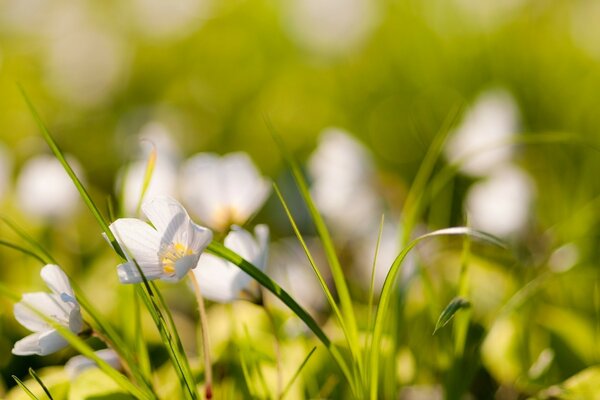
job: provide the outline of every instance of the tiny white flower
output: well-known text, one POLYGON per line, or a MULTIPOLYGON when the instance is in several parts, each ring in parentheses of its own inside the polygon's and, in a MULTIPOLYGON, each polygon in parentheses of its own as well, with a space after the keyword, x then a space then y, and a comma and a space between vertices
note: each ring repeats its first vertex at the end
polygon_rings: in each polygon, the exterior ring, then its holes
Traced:
POLYGON ((328 128, 321 134, 318 146, 309 160, 308 166, 312 181, 311 193, 319 210, 337 233, 349 236, 361 236, 377 228, 377 223, 382 211, 382 204, 374 189, 375 172, 372 158, 367 148, 343 130, 335 128, 328 128))
POLYGON ((447 157, 450 162, 462 162, 459 166, 463 173, 473 176, 485 176, 511 161, 513 150, 508 140, 518 132, 519 126, 519 112, 514 100, 508 92, 501 90, 490 90, 480 95, 472 108, 465 116, 461 124, 449 138, 445 151, 447 157))
MULTIPOLYGON (((18 205, 27 214, 34 217, 46 219, 63 218, 72 214, 79 204, 79 194, 71 180, 61 164, 55 157, 48 155, 41 155, 28 160, 22 168, 17 181, 16 189, 18 205)), ((76 161, 66 157, 76 172, 81 169, 76 161)))
POLYGON ((271 186, 268 180, 262 177, 248 156, 244 153, 231 153, 221 157, 215 154, 207 153, 201 153, 187 160, 182 169, 182 178, 181 193, 185 205, 200 218, 201 222, 216 230, 223 231, 232 225, 243 225, 263 204, 270 193, 271 186))
POLYGON ((178 281, 191 269, 195 267, 202 252, 213 238, 211 231, 192 222, 184 208, 175 199, 160 196, 142 204, 142 210, 154 227, 141 220, 132 218, 120 218, 109 226, 124 251, 128 261, 118 266, 118 275, 121 283, 138 283, 144 281, 137 268, 138 265, 148 280, 160 279, 166 281, 178 281))
MULTIPOLYGON (((86 370, 92 368, 97 368, 96 362, 89 358, 81 355, 78 355, 68 360, 64 367, 70 379, 72 380, 86 370)), ((118 370, 121 368, 121 364, 118 355, 113 349, 108 348, 94 352, 98 357, 114 368, 118 370)))
MULTIPOLYGON (((252 278, 238 267, 230 262, 209 254, 203 254, 200 258, 197 267, 194 271, 203 296, 212 301, 226 303, 252 295, 249 288, 252 278)), ((234 225, 224 241, 224 245, 235 252, 261 270, 265 271, 268 254, 269 232, 267 225, 259 225, 255 227, 255 238, 246 230, 234 225)))
POLYGON ((473 185, 468 191, 465 207, 472 227, 500 237, 506 237, 517 233, 525 227, 527 222, 534 192, 533 184, 530 177, 519 168, 508 166, 496 171, 488 178, 473 185))
POLYGON ((69 344, 54 327, 40 315, 36 311, 49 317, 77 334, 81 332, 84 325, 79 306, 67 276, 57 265, 49 264, 42 268, 40 275, 53 293, 39 292, 23 294, 22 301, 14 305, 14 315, 19 323, 34 333, 15 343, 12 353, 16 355, 46 355, 58 351, 69 344))

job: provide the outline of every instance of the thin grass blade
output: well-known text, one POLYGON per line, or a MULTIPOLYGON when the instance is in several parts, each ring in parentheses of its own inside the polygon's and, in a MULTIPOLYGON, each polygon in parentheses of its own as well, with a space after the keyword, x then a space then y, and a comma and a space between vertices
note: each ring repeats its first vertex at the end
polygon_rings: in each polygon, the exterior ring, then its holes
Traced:
POLYGON ((14 379, 17 384, 31 399, 35 400, 39 400, 33 393, 19 378, 14 375, 10 376, 14 379))
POLYGON ((316 350, 316 347, 313 347, 312 349, 307 355, 303 361, 295 372, 292 377, 286 385, 280 396, 280 400, 283 400, 287 394, 305 366, 308 362, 311 357, 316 350))
POLYGON ((33 369, 34 368, 29 368, 29 373, 32 377, 39 384, 42 389, 46 394, 50 400, 53 400, 53 397, 50 392, 46 385, 45 385, 41 379, 33 369))

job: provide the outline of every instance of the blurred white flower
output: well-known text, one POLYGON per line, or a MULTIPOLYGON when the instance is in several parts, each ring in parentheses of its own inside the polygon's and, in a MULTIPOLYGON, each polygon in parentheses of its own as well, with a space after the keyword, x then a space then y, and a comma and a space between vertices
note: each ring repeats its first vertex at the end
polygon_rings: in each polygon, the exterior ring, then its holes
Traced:
POLYGON ((451 134, 445 149, 446 155, 450 162, 460 162, 459 168, 463 173, 474 176, 484 176, 490 173, 496 168, 510 161, 513 151, 508 140, 519 131, 519 115, 518 108, 510 94, 501 90, 494 90, 485 92, 479 96, 474 105, 464 117, 460 126, 451 134))
POLYGON ((377 2, 372 0, 292 0, 283 4, 287 7, 284 11, 284 25, 289 31, 293 39, 303 47, 319 55, 330 56, 345 54, 359 47, 368 40, 378 21, 379 11, 377 2))
POLYGON ((575 243, 567 243, 553 251, 548 261, 548 265, 551 270, 558 273, 565 272, 569 270, 576 265, 580 257, 580 253, 578 248, 575 243))
POLYGON ((534 192, 533 184, 529 176, 517 167, 508 166, 500 169, 484 180, 473 185, 468 192, 466 200, 466 209, 469 220, 472 227, 500 237, 506 237, 517 233, 525 227, 529 217, 529 213, 534 192))
POLYGON ((84 5, 77 3, 70 3, 57 8, 54 12, 47 16, 49 28, 47 34, 48 44, 43 48, 47 49, 47 54, 43 59, 45 63, 45 75, 47 82, 57 95, 77 106, 93 106, 103 102, 113 95, 125 74, 127 66, 127 60, 124 42, 107 30, 98 25, 84 5))
POLYGON ((453 0, 459 10, 464 15, 461 22, 484 31, 494 29, 502 25, 507 22, 516 15, 527 2, 527 0, 504 0, 500 1, 488 0, 453 0))
POLYGON ((6 193, 11 179, 12 170, 13 162, 12 158, 9 153, 6 149, 4 145, 0 144, 0 199, 2 199, 6 193))
MULTIPOLYGON (((272 252, 268 266, 268 275, 292 296, 302 307, 312 310, 321 310, 328 304, 320 284, 311 267, 304 251, 296 238, 281 239, 271 246, 272 252)), ((316 246, 317 240, 311 240, 309 237, 306 241, 318 267, 326 265, 326 260, 321 250, 316 246)), ((275 296, 268 294, 269 299, 276 305, 286 308, 275 296)), ((326 269, 321 271, 325 280, 329 279, 326 269)))
POLYGON ((311 193, 319 210, 335 230, 346 235, 359 236, 371 230, 378 223, 382 210, 381 203, 373 187, 375 177, 372 158, 366 148, 346 132, 335 128, 331 128, 323 131, 320 137, 319 145, 307 163, 312 182, 311 193))
MULTIPOLYGON (((73 357, 66 362, 64 368, 71 380, 75 379, 79 375, 86 370, 90 368, 97 368, 96 362, 89 358, 81 355, 73 357)), ((121 364, 117 354, 113 349, 107 348, 94 352, 101 359, 117 370, 121 369, 121 364)))
POLYGON ((53 293, 39 292, 23 294, 22 301, 14 305, 14 315, 19 323, 34 333, 15 343, 12 353, 16 355, 47 355, 59 350, 68 345, 68 343, 53 326, 44 319, 38 312, 52 319, 61 325, 70 329, 73 333, 77 334, 81 332, 84 326, 79 305, 75 297, 69 281, 64 272, 57 265, 49 264, 42 268, 40 275, 53 293))
POLYGON ((6 29, 20 33, 39 33, 39 27, 45 22, 45 18, 54 5, 52 0, 5 0, 0 3, 0 26, 6 29))
POLYGON ((212 5, 212 0, 178 0, 174 2, 167 2, 160 0, 133 0, 128 2, 131 7, 131 14, 134 24, 143 35, 153 39, 175 39, 190 33, 200 28, 205 20, 208 18, 210 9, 212 5))
POLYGON ((118 275, 121 283, 138 283, 143 281, 136 265, 138 265, 148 280, 160 279, 166 281, 178 281, 191 269, 196 267, 200 255, 212 239, 212 232, 208 229, 197 225, 191 221, 185 209, 176 201, 169 197, 156 197, 142 205, 142 210, 154 227, 141 220, 132 218, 120 218, 109 226, 124 251, 128 261, 118 266, 118 275))
MULTIPOLYGON (((28 216, 32 216, 36 218, 55 219, 67 217, 75 212, 79 203, 79 193, 61 164, 55 157, 48 155, 41 155, 28 160, 22 168, 18 177, 16 185, 16 190, 18 205, 28 216)), ((77 162, 71 158, 67 156, 67 159, 81 180, 80 168, 77 162)))
MULTIPOLYGON (((235 265, 211 254, 203 254, 194 270, 202 295, 206 298, 216 302, 224 303, 255 296, 249 287, 252 282, 251 277, 235 265)), ((224 245, 235 252, 261 270, 265 270, 268 256, 269 240, 269 231, 267 225, 256 225, 255 230, 255 237, 245 230, 235 225, 224 240, 224 245)))
POLYGON ((153 122, 144 126, 139 135, 142 152, 140 160, 132 162, 118 173, 117 186, 123 190, 122 196, 124 209, 128 215, 133 215, 136 211, 141 195, 149 159, 154 158, 154 166, 151 178, 144 195, 144 200, 148 201, 157 196, 175 196, 177 192, 177 175, 178 149, 165 127, 159 123, 153 122))
POLYGON ((248 156, 244 153, 231 153, 221 157, 211 153, 202 153, 192 157, 183 164, 181 175, 180 188, 183 201, 190 210, 200 218, 201 222, 216 230, 223 231, 233 224, 242 225, 263 205, 271 190, 270 182, 262 177, 248 156))

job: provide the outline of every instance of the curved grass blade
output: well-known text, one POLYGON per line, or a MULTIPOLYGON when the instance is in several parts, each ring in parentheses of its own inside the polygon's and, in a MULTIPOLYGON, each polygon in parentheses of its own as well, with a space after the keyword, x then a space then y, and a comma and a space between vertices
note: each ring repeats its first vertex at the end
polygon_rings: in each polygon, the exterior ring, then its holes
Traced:
POLYGON ((439 330, 447 325, 458 311, 465 308, 470 308, 471 304, 467 299, 460 297, 455 297, 446 307, 442 312, 439 317, 434 330, 433 335, 435 335, 439 330))
POLYGON ((336 347, 311 316, 284 290, 259 269, 236 253, 217 242, 212 241, 207 248, 207 252, 219 257, 236 265, 277 297, 292 311, 298 316, 324 345, 330 353, 332 357, 339 367, 355 395, 358 393, 348 365, 343 357, 336 347))
POLYGON ((349 333, 341 313, 334 299, 332 294, 315 262, 313 257, 300 232, 288 206, 283 197, 277 185, 275 183, 273 187, 283 207, 295 234, 302 247, 315 275, 319 282, 329 304, 339 322, 341 327, 348 342, 349 348, 353 351, 352 343, 349 341, 350 337, 349 333))
POLYGON ((14 375, 10 375, 20 388, 32 399, 35 400, 39 400, 33 393, 19 378, 14 375))
POLYGON ((370 400, 377 400, 379 367, 378 350, 380 349, 384 326, 385 322, 388 317, 387 313, 394 288, 394 284, 400 269, 402 263, 409 252, 418 244, 422 241, 429 238, 441 236, 462 235, 468 235, 503 248, 507 248, 500 240, 489 234, 466 227, 453 227, 439 230, 425 234, 413 240, 401 251, 392 264, 384 282, 380 297, 379 305, 376 313, 373 331, 373 338, 370 351, 370 361, 369 365, 370 373, 370 400))
POLYGON ((341 311, 347 328, 347 339, 351 344, 350 348, 356 365, 358 369, 358 375, 362 376, 362 360, 358 350, 359 346, 357 325, 351 298, 343 270, 335 250, 334 244, 326 225, 315 204, 311 196, 305 179, 295 159, 287 150, 282 140, 268 120, 266 122, 273 137, 289 166, 299 191, 306 205, 322 243, 330 268, 334 283, 340 302, 341 311))
POLYGON ((29 373, 37 382, 46 394, 50 400, 53 400, 53 397, 48 389, 41 379, 33 369, 34 368, 29 368, 29 373))

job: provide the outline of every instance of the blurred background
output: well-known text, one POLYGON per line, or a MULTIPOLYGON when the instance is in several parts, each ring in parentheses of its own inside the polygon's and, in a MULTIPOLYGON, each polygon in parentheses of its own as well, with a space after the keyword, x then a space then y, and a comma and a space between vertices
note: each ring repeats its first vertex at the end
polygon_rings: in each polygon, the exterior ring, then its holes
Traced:
MULTIPOLYGON (((429 277, 406 288, 398 351, 393 362, 397 382, 406 387, 402 396, 468 391, 478 398, 514 398, 550 387, 600 361, 600 293, 598 267, 600 159, 596 144, 600 142, 600 3, 595 1, 481 0, 125 0, 121 1, 5 0, 0 3, 0 211, 46 245, 64 268, 103 303, 107 314, 114 313, 122 300, 104 287, 120 288, 106 277, 118 260, 109 252, 94 221, 49 152, 16 86, 22 85, 103 210, 109 196, 121 201, 120 214, 130 214, 137 194, 127 194, 129 174, 142 167, 152 142, 158 150, 160 190, 178 196, 178 169, 194 153, 246 151, 263 174, 280 184, 304 232, 315 233, 267 125, 272 124, 305 167, 317 202, 333 231, 359 307, 364 305, 380 214, 387 215, 380 270, 390 263, 401 244, 403 211, 409 190, 429 148, 442 135, 449 134, 432 176, 450 173, 433 188, 413 228, 420 232, 467 223, 504 239, 512 247, 508 253, 475 246, 471 269, 472 321, 469 335, 473 359, 466 388, 451 388, 453 362, 447 349, 451 333, 434 338, 429 334, 439 313, 457 291, 462 241, 438 241, 419 249, 412 262, 429 277)), ((10 374, 25 375, 27 368, 58 364, 72 353, 48 357, 16 358, 9 354, 13 343, 26 332, 14 321, 9 302, 3 300, 0 328, 0 370, 6 387, 14 386, 10 374)), ((18 292, 43 289, 36 262, 4 247, 0 249, 0 278, 18 292)), ((293 253, 290 225, 273 195, 253 221, 269 224, 275 244, 273 260, 293 253)), ((177 298, 177 289, 165 288, 184 325, 190 327, 194 317, 193 297, 177 298)), ((306 305, 325 320, 328 313, 319 302, 306 305)), ((7 226, 0 226, 0 237, 17 241, 7 226)))

